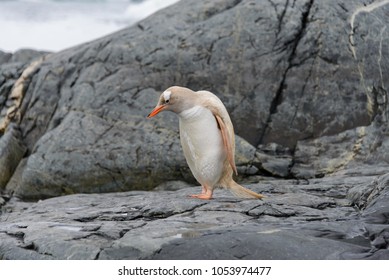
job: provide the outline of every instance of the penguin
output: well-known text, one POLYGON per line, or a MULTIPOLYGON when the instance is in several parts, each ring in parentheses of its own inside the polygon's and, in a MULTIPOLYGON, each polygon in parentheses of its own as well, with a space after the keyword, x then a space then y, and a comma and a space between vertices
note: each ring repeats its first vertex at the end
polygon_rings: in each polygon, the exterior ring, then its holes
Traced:
POLYGON ((202 190, 200 194, 191 195, 190 197, 207 200, 212 199, 213 192, 215 188, 225 188, 229 190, 237 197, 246 198, 262 199, 264 196, 245 188, 237 183, 233 179, 233 173, 237 174, 237 169, 235 163, 235 136, 232 122, 228 113, 222 101, 215 95, 208 91, 199 91, 195 92, 185 87, 173 86, 167 89, 162 93, 156 106, 149 114, 146 118, 151 118, 163 111, 170 111, 176 113, 179 119, 179 123, 180 139, 184 155, 188 165, 194 177, 202 185, 202 190))

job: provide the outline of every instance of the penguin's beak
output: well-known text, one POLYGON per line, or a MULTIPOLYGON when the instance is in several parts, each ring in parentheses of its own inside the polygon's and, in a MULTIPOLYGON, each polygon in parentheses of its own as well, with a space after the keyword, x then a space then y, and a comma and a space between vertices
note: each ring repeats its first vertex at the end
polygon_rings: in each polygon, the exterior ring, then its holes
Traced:
POLYGON ((147 118, 151 118, 155 116, 162 111, 166 109, 166 105, 164 104, 162 105, 158 105, 148 114, 147 118))

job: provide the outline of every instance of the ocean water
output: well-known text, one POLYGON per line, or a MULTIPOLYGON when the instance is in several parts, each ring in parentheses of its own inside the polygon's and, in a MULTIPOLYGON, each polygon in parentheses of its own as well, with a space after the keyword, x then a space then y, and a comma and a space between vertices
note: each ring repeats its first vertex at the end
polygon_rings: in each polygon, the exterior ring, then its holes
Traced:
POLYGON ((180 0, 99 0, 95 1, 91 0, 0 0, 0 50, 8 52, 13 52, 22 48, 30 48, 38 50, 53 51, 57 51, 83 43, 106 35, 131 25, 159 10, 172 4, 180 0))

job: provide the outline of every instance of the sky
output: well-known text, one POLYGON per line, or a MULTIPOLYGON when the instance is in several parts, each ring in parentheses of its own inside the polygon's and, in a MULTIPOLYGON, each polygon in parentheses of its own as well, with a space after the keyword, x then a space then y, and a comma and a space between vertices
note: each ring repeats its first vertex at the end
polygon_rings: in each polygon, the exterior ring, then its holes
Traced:
POLYGON ((98 1, 86 0, 17 0, 9 1, 0 0, 0 50, 7 52, 14 52, 19 49, 26 48, 48 51, 59 51, 103 36, 109 34, 133 24, 157 11, 178 1, 179 0, 102 0, 98 1))

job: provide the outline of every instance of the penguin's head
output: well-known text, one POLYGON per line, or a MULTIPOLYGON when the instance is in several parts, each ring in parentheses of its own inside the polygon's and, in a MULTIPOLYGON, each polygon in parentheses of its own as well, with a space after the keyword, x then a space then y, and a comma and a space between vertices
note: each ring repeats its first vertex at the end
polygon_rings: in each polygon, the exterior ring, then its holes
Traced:
POLYGON ((149 114, 146 118, 151 118, 155 116, 159 113, 163 111, 171 111, 178 114, 181 112, 194 106, 194 98, 193 91, 187 88, 176 86, 174 86, 167 89, 162 93, 156 106, 149 114))

